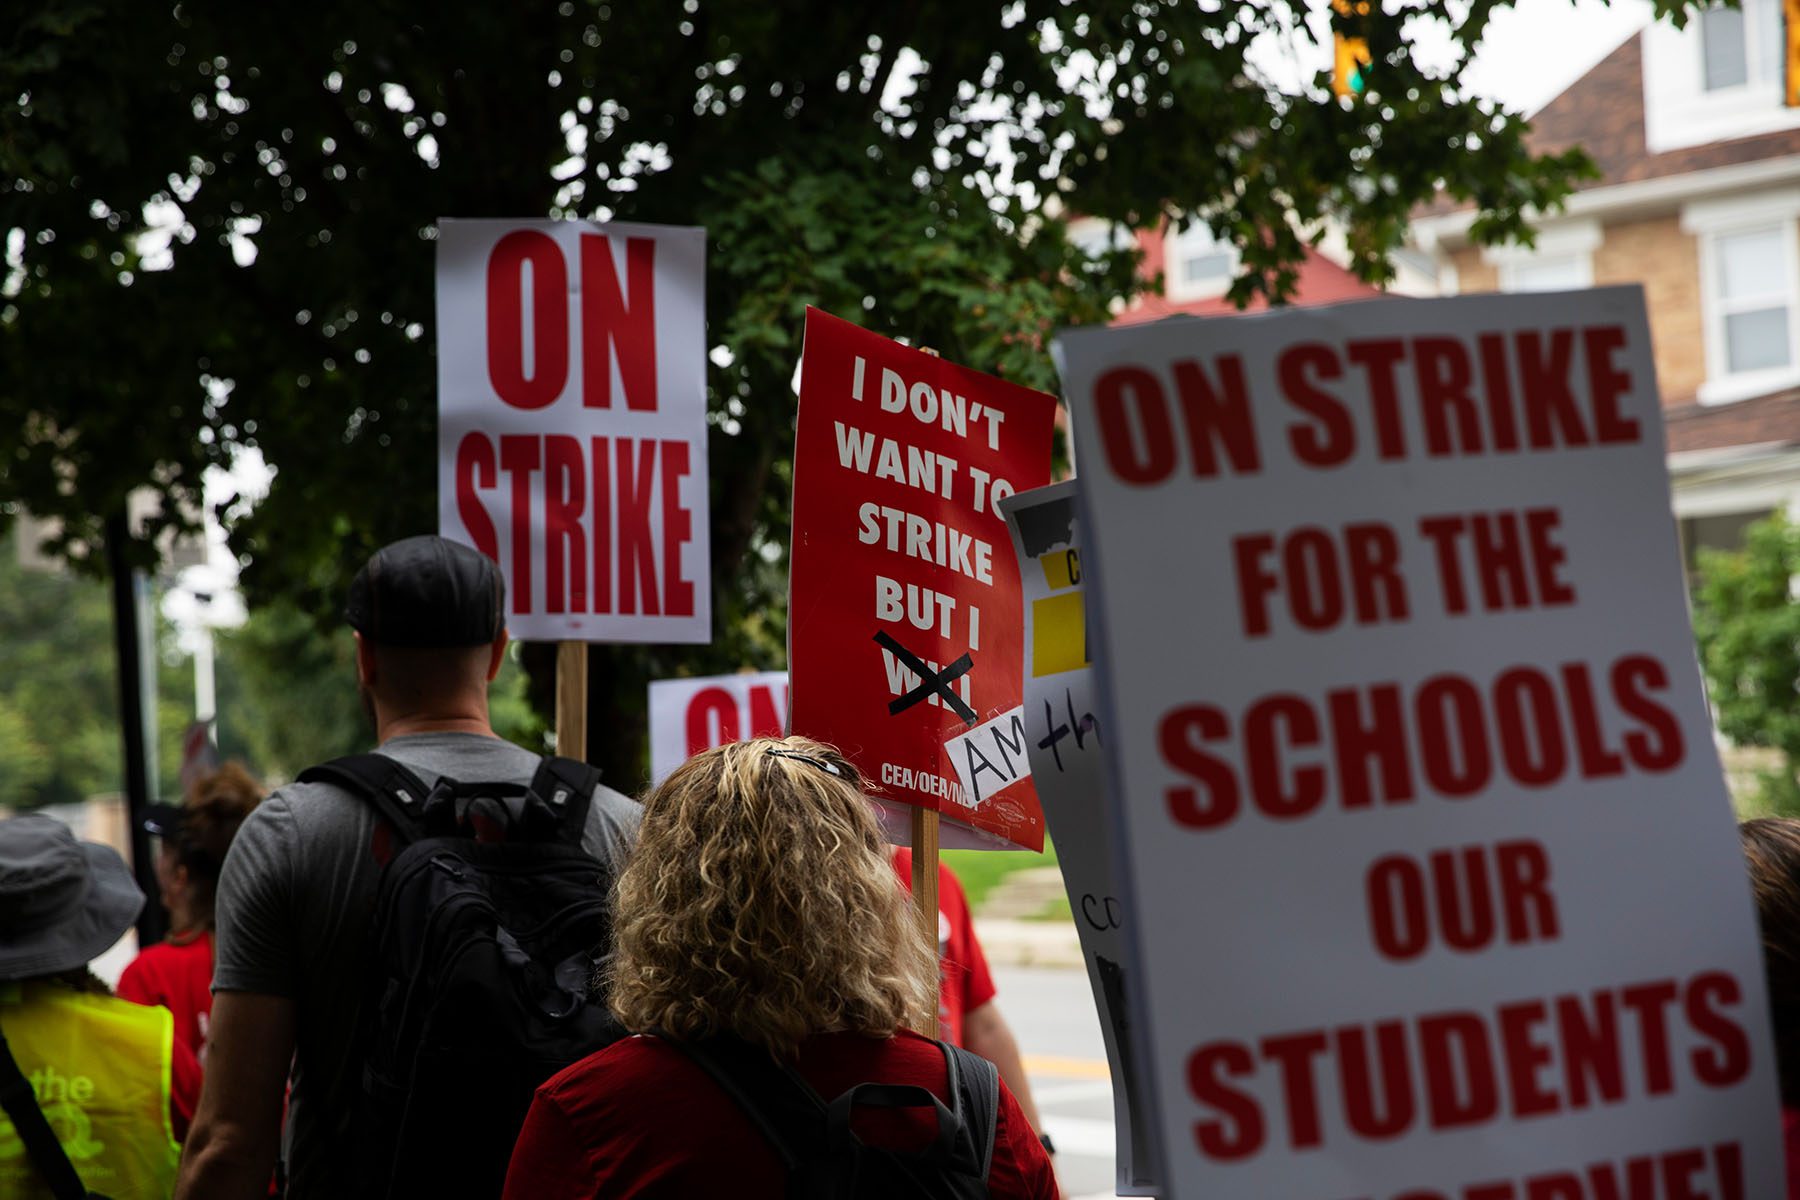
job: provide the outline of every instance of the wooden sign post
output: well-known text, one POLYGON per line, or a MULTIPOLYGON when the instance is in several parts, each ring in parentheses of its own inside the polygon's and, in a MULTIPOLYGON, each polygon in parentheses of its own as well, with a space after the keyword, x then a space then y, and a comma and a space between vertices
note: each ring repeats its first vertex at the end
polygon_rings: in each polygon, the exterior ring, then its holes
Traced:
POLYGON ((563 641, 558 644, 556 704, 556 749, 558 755, 587 762, 588 644, 580 641, 563 641))
MULTIPOLYGON (((911 813, 912 838, 911 893, 917 915, 929 944, 936 954, 939 946, 938 900, 940 841, 940 815, 937 811, 915 808, 911 813)), ((927 1037, 938 1038, 937 1010, 935 1004, 921 1032, 927 1037)), ((931 346, 920 346, 921 351, 934 358, 941 358, 941 353, 931 346)))
MULTIPOLYGON (((916 913, 935 956, 939 947, 939 924, 938 915, 940 814, 935 811, 916 808, 911 811, 912 842, 911 893, 916 913)), ((920 1032, 931 1039, 939 1036, 936 997, 920 1032)))

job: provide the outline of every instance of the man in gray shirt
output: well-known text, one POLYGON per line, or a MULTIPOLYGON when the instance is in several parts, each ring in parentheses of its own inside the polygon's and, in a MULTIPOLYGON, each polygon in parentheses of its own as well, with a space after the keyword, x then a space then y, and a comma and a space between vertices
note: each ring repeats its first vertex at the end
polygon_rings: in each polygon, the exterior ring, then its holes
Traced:
MULTIPOLYGON (((197 1200, 265 1197, 278 1149, 284 1090, 293 1063, 288 1160, 291 1198, 334 1197, 350 1193, 349 1128, 359 1094, 361 1053, 355 1035, 365 980, 367 940, 383 866, 399 847, 391 829, 366 801, 327 783, 282 787, 252 813, 233 843, 218 886, 214 988, 206 1084, 186 1147, 177 1196, 197 1200)), ((530 783, 540 757, 495 736, 489 722, 487 689, 504 659, 503 584, 493 563, 478 552, 437 537, 418 537, 388 545, 369 560, 353 582, 345 617, 356 631, 359 686, 375 721, 380 751, 412 769, 427 786, 441 776, 466 781, 530 783)), ((593 799, 581 845, 616 874, 635 832, 639 806, 618 792, 600 786, 593 799)))

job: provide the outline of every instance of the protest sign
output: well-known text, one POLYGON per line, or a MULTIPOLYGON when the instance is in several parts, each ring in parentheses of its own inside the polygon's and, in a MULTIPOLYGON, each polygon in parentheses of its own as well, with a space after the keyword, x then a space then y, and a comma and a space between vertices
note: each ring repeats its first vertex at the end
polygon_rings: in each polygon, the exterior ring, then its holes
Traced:
POLYGON ((659 784, 690 756, 714 746, 755 737, 782 736, 786 725, 788 681, 787 672, 747 673, 654 681, 649 684, 649 723, 652 783, 659 784))
POLYGON ((970 806, 978 809, 992 797, 1031 775, 1031 763, 1026 750, 1022 708, 1015 708, 950 739, 945 745, 948 757, 970 806))
POLYGON ((1157 1195, 1154 1157, 1149 1146, 1152 1127, 1144 1076, 1132 1048, 1127 989, 1126 908, 1113 875, 1102 730, 1090 661, 1075 480, 1009 497, 1001 504, 1021 570, 1025 646, 1024 703, 1017 715, 1037 793, 1058 858, 1095 1001, 1112 1078, 1117 1195, 1157 1195))
POLYGON ((1694 658, 1662 449, 1658 396, 1641 290, 1611 288, 1582 293, 1407 300, 1063 334, 1058 343, 1076 432, 1102 712, 1131 956, 1168 1195, 1228 1200, 1298 1197, 1428 1200, 1610 1200, 1630 1196, 1752 1200, 1783 1194, 1777 1093, 1755 919, 1694 658))
POLYGON ((481 550, 499 563, 508 588, 507 628, 517 639, 705 643, 711 635, 705 405, 704 230, 570 221, 447 220, 440 222, 437 273, 441 534, 481 550))
POLYGON ((178 789, 184 803, 192 794, 199 781, 220 766, 222 761, 215 741, 214 720, 208 719, 191 722, 182 735, 182 757, 178 775, 178 789))
MULTIPOLYGON (((650 730, 653 783, 659 783, 689 756, 717 745, 754 736, 782 736, 788 725, 789 674, 785 672, 745 673, 733 675, 659 681, 650 683, 650 730)), ((955 822, 943 827, 940 841, 943 849, 1014 849, 1012 843, 955 822)), ((916 810, 871 796, 876 814, 889 841, 902 845, 910 844, 909 815, 916 810)))
POLYGON ((1020 705, 1019 574, 996 503, 1009 494, 1048 482, 1055 399, 914 350, 816 310, 808 309, 795 456, 789 640, 794 732, 838 745, 889 801, 940 813, 989 837, 1041 851, 1044 826, 1028 779, 975 800, 958 781, 944 743, 1020 705))

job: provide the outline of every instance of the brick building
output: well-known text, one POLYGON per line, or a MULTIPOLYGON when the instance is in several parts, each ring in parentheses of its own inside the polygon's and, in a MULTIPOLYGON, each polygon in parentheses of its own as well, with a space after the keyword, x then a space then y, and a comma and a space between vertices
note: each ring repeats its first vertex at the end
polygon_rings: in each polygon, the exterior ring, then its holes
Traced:
POLYGON ((1698 546, 1736 547, 1745 524, 1779 507, 1800 512, 1800 111, 1783 105, 1781 0, 1743 0, 1742 8, 1703 11, 1681 31, 1659 22, 1625 42, 1541 110, 1533 120, 1532 144, 1543 152, 1583 145, 1601 170, 1600 178, 1584 183, 1561 213, 1538 222, 1536 247, 1477 248, 1468 241, 1473 211, 1439 207, 1415 219, 1412 237, 1437 262, 1442 292, 1551 290, 1618 283, 1641 283, 1645 288, 1666 422, 1675 507, 1690 565, 1698 546))

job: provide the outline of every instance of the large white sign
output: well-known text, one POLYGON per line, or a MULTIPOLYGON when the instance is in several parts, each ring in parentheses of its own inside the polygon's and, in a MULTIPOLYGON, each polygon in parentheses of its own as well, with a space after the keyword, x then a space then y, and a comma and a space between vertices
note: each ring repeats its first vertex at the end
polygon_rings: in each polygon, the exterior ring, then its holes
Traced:
POLYGON ((447 220, 440 222, 437 274, 439 396, 440 532, 496 558, 508 584, 507 628, 517 639, 705 643, 711 638, 705 404, 704 231, 696 228, 552 221, 447 220))
POLYGON ((1058 340, 1077 441, 1108 761, 1117 797, 1116 846, 1169 1195, 1198 1200, 1620 1200, 1625 1197, 1763 1200, 1784 1194, 1777 1093, 1755 919, 1694 658, 1665 468, 1658 398, 1641 290, 1617 287, 1582 293, 1402 301, 1067 333, 1058 340))
POLYGON ((781 737, 786 728, 788 709, 788 676, 786 672, 746 673, 652 681, 649 685, 649 720, 652 784, 659 784, 690 756, 715 746, 762 736, 781 737))
POLYGON ((1117 1195, 1157 1195, 1147 1082, 1131 1038, 1129 994, 1131 987, 1125 930, 1128 914, 1113 872, 1103 741, 1091 661, 1074 480, 1016 495, 1000 502, 1019 562, 1024 597, 1023 620, 1025 655, 1024 704, 1017 716, 1049 832, 1054 841, 1099 1016, 1112 1078, 1117 1195))

